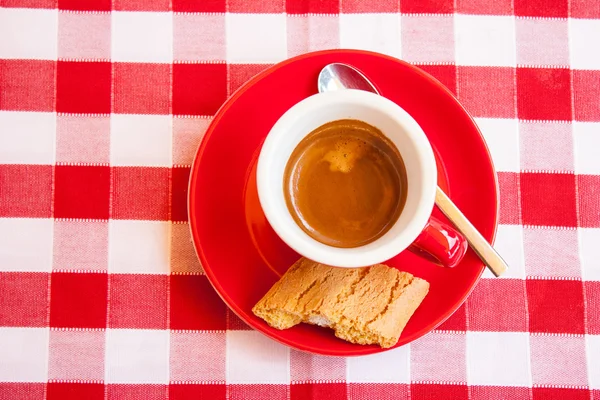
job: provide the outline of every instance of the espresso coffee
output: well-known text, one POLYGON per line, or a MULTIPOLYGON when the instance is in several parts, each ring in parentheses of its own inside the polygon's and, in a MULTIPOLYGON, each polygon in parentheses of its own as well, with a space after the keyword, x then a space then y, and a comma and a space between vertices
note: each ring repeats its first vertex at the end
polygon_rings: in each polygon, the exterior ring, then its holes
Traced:
POLYGON ((384 235, 396 222, 405 204, 407 193, 407 175, 401 156, 394 144, 378 129, 362 121, 346 119, 331 122, 317 128, 304 138, 292 152, 284 173, 284 194, 289 211, 297 224, 310 236, 320 242, 334 247, 349 248, 365 245, 384 235))

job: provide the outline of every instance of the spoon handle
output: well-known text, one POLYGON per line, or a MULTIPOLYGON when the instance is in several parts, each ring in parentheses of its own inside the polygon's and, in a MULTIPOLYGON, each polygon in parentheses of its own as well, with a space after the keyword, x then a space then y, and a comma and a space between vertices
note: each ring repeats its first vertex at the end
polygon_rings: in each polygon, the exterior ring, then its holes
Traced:
POLYGON ((436 196, 435 200, 436 204, 442 212, 465 237, 473 249, 496 277, 500 276, 508 270, 508 265, 458 208, 441 189, 437 186, 436 196))

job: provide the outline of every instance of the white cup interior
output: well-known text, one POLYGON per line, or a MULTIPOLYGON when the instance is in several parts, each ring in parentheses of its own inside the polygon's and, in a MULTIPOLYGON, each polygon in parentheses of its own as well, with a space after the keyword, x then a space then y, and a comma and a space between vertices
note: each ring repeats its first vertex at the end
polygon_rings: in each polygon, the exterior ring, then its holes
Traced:
POLYGON ((319 263, 342 267, 359 267, 383 262, 403 251, 413 242, 422 230, 430 217, 434 202, 437 179, 436 164, 431 146, 424 133, 415 120, 399 106, 385 98, 369 92, 354 90, 343 90, 314 95, 294 105, 275 124, 265 140, 259 158, 257 172, 257 181, 260 203, 269 222, 283 241, 300 254, 319 263), (406 168, 408 183, 406 204, 396 223, 380 238, 363 246, 351 248, 337 248, 323 244, 310 237, 296 224, 287 207, 284 194, 284 171, 291 153, 303 138, 316 128, 326 123, 341 119, 355 119, 363 121, 378 128, 394 143, 401 155, 406 168))

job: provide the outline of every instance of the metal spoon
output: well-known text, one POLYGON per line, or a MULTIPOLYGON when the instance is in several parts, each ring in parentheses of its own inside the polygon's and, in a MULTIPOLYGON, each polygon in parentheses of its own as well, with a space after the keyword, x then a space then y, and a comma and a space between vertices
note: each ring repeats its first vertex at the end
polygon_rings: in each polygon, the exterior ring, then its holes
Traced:
MULTIPOLYGON (((487 266, 496 277, 501 275, 506 272, 508 266, 502 258, 443 191, 437 186, 435 202, 438 207, 454 225, 465 237, 474 251, 487 266)), ((319 92, 347 89, 358 89, 380 94, 373 84, 359 71, 350 65, 339 63, 333 63, 324 67, 321 71, 318 78, 318 88, 319 92)))

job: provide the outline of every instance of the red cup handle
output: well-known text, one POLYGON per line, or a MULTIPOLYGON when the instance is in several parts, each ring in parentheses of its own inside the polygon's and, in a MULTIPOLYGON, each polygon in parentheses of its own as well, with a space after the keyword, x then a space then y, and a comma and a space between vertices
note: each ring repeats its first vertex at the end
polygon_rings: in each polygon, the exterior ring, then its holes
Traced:
POLYGON ((421 233, 408 249, 413 252, 433 262, 446 267, 454 267, 461 261, 465 254, 468 247, 468 243, 464 236, 457 231, 450 225, 432 216, 421 233))

